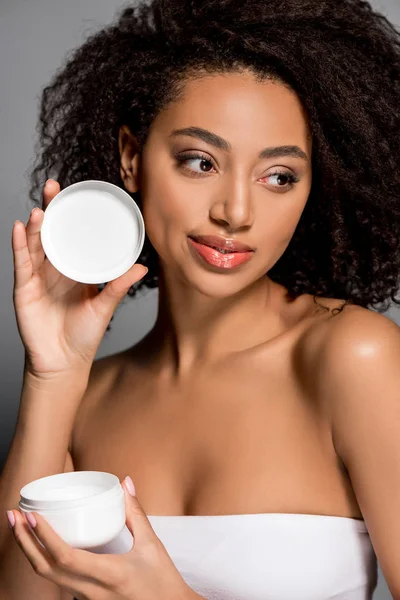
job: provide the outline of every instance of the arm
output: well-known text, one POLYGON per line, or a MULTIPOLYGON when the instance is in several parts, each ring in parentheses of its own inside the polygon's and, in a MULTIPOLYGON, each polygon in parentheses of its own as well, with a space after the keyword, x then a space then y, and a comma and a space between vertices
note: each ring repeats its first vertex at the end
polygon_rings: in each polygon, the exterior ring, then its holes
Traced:
POLYGON ((320 366, 315 375, 320 397, 327 401, 331 411, 332 434, 336 451, 346 467, 361 511, 363 515, 375 552, 390 591, 395 600, 400 600, 400 366, 400 328, 392 321, 378 313, 368 312, 357 313, 351 312, 348 320, 344 319, 338 325, 325 346, 320 366))
POLYGON ((0 600, 21 600, 22 598, 54 600, 61 600, 59 587, 36 574, 15 541, 7 523, 6 509, 17 508, 20 497, 19 491, 27 483, 38 478, 62 472, 66 468, 74 468, 66 463, 69 442, 76 414, 87 385, 87 377, 82 374, 54 381, 40 382, 24 371, 23 386, 16 428, 8 456, 0 478, 0 600))

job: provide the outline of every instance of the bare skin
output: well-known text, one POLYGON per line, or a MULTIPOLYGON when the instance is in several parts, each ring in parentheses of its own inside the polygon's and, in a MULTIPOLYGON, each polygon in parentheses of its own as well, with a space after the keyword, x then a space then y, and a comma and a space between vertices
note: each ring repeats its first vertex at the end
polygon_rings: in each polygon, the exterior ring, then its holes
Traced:
MULTIPOLYGON (((282 333, 275 341, 262 344, 205 371, 179 387, 169 383, 159 374, 151 347, 145 340, 134 348, 100 360, 102 366, 77 418, 71 451, 75 470, 102 470, 114 473, 122 480, 129 472, 134 481, 141 504, 148 515, 206 515, 279 512, 315 514, 362 518, 349 478, 333 445, 329 412, 312 395, 312 360, 334 320, 343 318, 341 314, 334 315, 319 311, 312 317, 315 305, 302 297, 302 313, 307 307, 311 314, 300 319, 296 325, 282 333)), ((342 305, 330 299, 319 299, 332 307, 342 305)), ((343 312, 362 309, 347 305, 343 312)))
POLYGON ((108 470, 122 479, 127 473, 133 478, 142 507, 148 515, 213 515, 282 512, 363 518, 347 474, 333 443, 330 407, 313 392, 313 374, 319 351, 339 322, 363 308, 347 305, 340 314, 332 315, 332 309, 343 305, 342 299, 318 298, 318 305, 308 293, 293 300, 285 288, 264 275, 276 263, 290 242, 309 195, 311 184, 311 143, 306 116, 295 94, 278 83, 258 82, 248 73, 210 76, 188 83, 183 97, 155 118, 143 153, 127 127, 120 130, 121 174, 127 191, 141 191, 147 233, 160 258, 161 276, 158 317, 154 328, 134 347, 94 362, 91 381, 76 418, 70 449, 75 470, 108 470), (251 261, 231 271, 219 272, 193 255, 186 239, 191 234, 212 234, 235 238, 257 249, 251 261), (217 148, 201 139, 186 136, 168 137, 174 129, 197 126, 217 134, 231 143, 231 151, 217 148), (258 159, 259 152, 267 146, 298 145, 307 158, 288 156, 258 159), (172 154, 195 151, 206 156, 188 160, 186 170, 177 167, 172 154), (293 188, 277 183, 275 172, 293 172, 299 179, 293 188))

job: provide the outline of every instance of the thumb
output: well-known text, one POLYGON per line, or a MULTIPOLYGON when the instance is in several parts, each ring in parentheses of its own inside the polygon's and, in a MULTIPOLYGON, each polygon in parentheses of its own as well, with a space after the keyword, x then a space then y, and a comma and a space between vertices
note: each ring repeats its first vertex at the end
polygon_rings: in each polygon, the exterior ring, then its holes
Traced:
POLYGON ((148 518, 141 505, 136 495, 132 481, 129 476, 125 478, 121 484, 125 493, 126 523, 127 527, 135 539, 135 544, 140 542, 147 541, 154 537, 154 539, 157 537, 148 518))
POLYGON ((119 277, 107 283, 103 290, 94 297, 91 301, 94 312, 105 319, 110 319, 122 299, 126 294, 132 285, 144 277, 148 273, 148 268, 141 264, 135 263, 128 271, 119 277))

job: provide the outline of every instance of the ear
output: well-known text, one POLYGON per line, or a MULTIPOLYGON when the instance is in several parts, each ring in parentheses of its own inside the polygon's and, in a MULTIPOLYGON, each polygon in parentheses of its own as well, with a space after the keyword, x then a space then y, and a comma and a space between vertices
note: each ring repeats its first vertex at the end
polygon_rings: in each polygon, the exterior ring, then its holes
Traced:
POLYGON ((120 157, 120 170, 121 178, 127 190, 132 193, 138 191, 140 184, 139 180, 140 158, 140 149, 139 144, 127 125, 123 125, 119 131, 119 137, 118 141, 120 157))

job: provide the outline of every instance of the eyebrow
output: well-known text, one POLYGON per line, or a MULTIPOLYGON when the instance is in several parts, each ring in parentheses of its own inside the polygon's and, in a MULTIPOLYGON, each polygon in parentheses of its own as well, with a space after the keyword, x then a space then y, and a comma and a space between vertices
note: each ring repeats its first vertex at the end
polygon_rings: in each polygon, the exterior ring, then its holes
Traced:
MULTIPOLYGON (((229 152, 232 149, 231 144, 216 134, 202 128, 196 127, 189 127, 173 130, 168 137, 174 137, 184 135, 198 138, 211 145, 221 150, 229 152)), ((268 147, 261 151, 259 155, 259 159, 274 158, 285 156, 291 156, 296 158, 300 158, 306 161, 308 160, 307 154, 298 146, 294 145, 282 145, 284 146, 268 147)))

